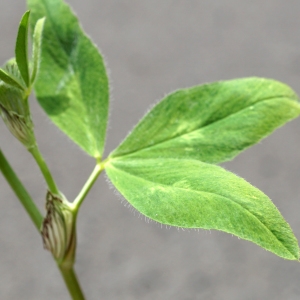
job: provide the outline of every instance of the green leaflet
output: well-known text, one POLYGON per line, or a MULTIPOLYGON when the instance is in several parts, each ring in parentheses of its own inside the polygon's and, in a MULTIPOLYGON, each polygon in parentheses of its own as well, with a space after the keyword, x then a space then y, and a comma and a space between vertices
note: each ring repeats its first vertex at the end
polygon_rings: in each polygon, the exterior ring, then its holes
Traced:
POLYGON ((167 96, 152 109, 139 123, 115 151, 111 152, 110 157, 117 157, 132 154, 136 157, 147 158, 190 158, 212 163, 219 163, 233 158, 242 151, 261 140, 277 128, 300 114, 300 107, 297 96, 287 85, 270 79, 254 78, 244 78, 207 84, 177 91, 167 96))
POLYGON ((253 242, 283 258, 294 260, 299 259, 299 250, 297 241, 290 228, 277 209, 266 195, 242 179, 218 166, 213 165, 194 160, 180 159, 134 159, 129 157, 108 160, 106 167, 107 175, 115 186, 134 208, 146 216, 163 224, 188 228, 200 228, 221 230, 253 242))
POLYGON ((24 90, 24 88, 17 78, 15 77, 13 77, 13 75, 8 73, 8 72, 2 69, 0 69, 0 80, 1 80, 7 84, 22 90, 24 90))
POLYGON ((67 5, 61 0, 28 0, 28 6, 31 11, 30 25, 32 30, 38 19, 46 17, 43 32, 41 62, 38 76, 35 85, 35 91, 39 102, 52 121, 85 151, 92 156, 101 157, 104 146, 108 112, 109 89, 107 76, 103 60, 97 48, 83 32, 77 19, 67 5))
POLYGON ((15 83, 3 80, 5 82, 10 85, 18 88, 23 91, 27 90, 26 89, 26 86, 21 74, 15 58, 11 58, 11 59, 7 61, 4 65, 3 70, 14 82, 15 83))
POLYGON ((16 42, 15 51, 16 61, 23 79, 27 87, 31 86, 30 85, 29 71, 28 60, 28 33, 29 19, 30 11, 27 11, 23 16, 20 22, 17 38, 16 42))
POLYGON ((45 21, 45 18, 40 18, 36 23, 33 34, 33 50, 32 59, 33 65, 31 77, 31 83, 34 83, 40 64, 41 49, 42 35, 44 25, 45 21))

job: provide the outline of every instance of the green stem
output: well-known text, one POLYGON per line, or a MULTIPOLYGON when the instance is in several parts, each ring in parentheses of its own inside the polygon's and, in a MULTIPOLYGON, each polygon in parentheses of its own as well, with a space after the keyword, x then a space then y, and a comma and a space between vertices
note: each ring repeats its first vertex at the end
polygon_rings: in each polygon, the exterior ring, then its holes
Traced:
MULTIPOLYGON (((0 169, 2 173, 20 201, 24 207, 39 232, 43 221, 43 217, 25 188, 22 184, 10 165, 5 157, 3 153, 0 148, 0 169)), ((84 300, 84 297, 80 287, 75 273, 73 269, 66 269, 60 266, 58 266, 62 275, 69 292, 73 299, 78 300, 84 300)))
POLYGON ((65 269, 59 266, 58 266, 69 292, 72 297, 73 300, 83 300, 85 299, 83 293, 81 289, 75 273, 73 269, 74 268, 69 269, 65 269))
POLYGON ((40 212, 33 201, 31 197, 27 191, 24 187, 15 173, 6 159, 0 148, 0 168, 2 173, 13 190, 19 199, 21 203, 27 212, 34 224, 38 230, 39 232, 43 219, 43 218, 40 212))
POLYGON ((104 164, 100 163, 97 163, 92 173, 85 184, 76 198, 72 204, 73 206, 74 211, 78 211, 79 208, 83 201, 95 182, 98 177, 103 170, 104 168, 104 164))
POLYGON ((54 180, 46 163, 44 159, 39 150, 37 145, 35 145, 35 146, 29 149, 29 151, 33 156, 37 163, 44 177, 50 191, 54 194, 59 195, 59 191, 54 180))

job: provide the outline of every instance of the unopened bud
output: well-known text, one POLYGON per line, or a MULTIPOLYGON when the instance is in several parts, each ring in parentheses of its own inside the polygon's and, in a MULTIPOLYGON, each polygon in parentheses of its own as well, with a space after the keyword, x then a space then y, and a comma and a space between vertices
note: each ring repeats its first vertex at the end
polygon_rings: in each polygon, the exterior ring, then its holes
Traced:
MULTIPOLYGON (((27 96, 24 90, 19 89, 4 82, 0 80, 0 114, 8 128, 14 136, 28 148, 34 147, 35 143, 35 139, 33 129, 33 125, 30 114, 29 109, 27 96)), ((6 64, 5 68, 8 73, 15 78, 19 77, 17 67, 13 59, 6 64)))
POLYGON ((44 245, 44 248, 50 251, 58 262, 59 264, 63 264, 67 268, 72 266, 74 262, 76 245, 76 228, 75 230, 76 217, 70 207, 67 201, 61 197, 53 194, 48 190, 46 197, 46 206, 47 214, 43 222, 41 231, 44 245))

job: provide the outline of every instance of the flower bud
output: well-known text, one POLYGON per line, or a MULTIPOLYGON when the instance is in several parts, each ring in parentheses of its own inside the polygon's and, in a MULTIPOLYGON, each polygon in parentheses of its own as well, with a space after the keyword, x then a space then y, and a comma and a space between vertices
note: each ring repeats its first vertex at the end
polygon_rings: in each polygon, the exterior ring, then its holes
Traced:
POLYGON ((68 201, 59 196, 55 195, 48 191, 46 197, 46 206, 47 214, 43 222, 41 231, 43 240, 44 248, 50 251, 60 265, 63 264, 65 268, 72 267, 74 262, 76 245, 76 231, 75 229, 76 217, 71 209, 68 201))
MULTIPOLYGON (((0 80, 0 114, 6 125, 13 135, 28 148, 34 147, 35 143, 35 139, 33 129, 33 125, 30 114, 28 104, 27 96, 25 91, 17 88, 6 83, 0 80)), ((17 67, 13 61, 9 61, 5 67, 7 72, 12 76, 17 77, 17 67)))

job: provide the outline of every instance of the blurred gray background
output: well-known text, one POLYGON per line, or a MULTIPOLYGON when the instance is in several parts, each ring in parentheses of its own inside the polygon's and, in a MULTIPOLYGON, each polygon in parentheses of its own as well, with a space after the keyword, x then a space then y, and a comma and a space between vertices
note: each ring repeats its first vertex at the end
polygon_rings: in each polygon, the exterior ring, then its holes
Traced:
MULTIPOLYGON (((227 0, 218 1, 168 0, 137 1, 69 0, 80 19, 85 30, 100 48, 107 61, 112 87, 112 99, 106 153, 114 149, 152 104, 174 89, 191 86, 207 82, 253 75, 278 79, 290 85, 300 94, 300 0, 257 0, 249 1, 227 0)), ((222 300, 251 300, 255 299, 292 300, 300 299, 300 263, 283 260, 251 243, 221 232, 211 231, 180 231, 153 223, 149 224, 121 204, 121 199, 110 190, 105 180, 105 176, 101 175, 82 207, 78 222, 78 245, 76 269, 87 299, 129 300, 134 299, 160 299, 189 300, 201 299, 222 300)), ((50 254, 42 249, 42 240, 5 180, 0 175, 0 299, 70 299, 50 254)), ((300 239, 300 118, 290 123, 259 144, 240 155, 233 161, 224 165, 228 169, 243 177, 269 195, 294 230, 296 236, 300 239)), ((86 155, 50 122, 32 97, 31 103, 38 140, 42 151, 62 191, 72 201, 93 169, 94 160, 86 155)), ((13 139, 1 120, 0 125, 0 145, 38 205, 44 213, 45 184, 34 162, 19 143, 13 139)), ((0 0, 0 61, 4 62, 12 56, 19 19, 25 10, 25 0, 0 0)))

